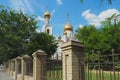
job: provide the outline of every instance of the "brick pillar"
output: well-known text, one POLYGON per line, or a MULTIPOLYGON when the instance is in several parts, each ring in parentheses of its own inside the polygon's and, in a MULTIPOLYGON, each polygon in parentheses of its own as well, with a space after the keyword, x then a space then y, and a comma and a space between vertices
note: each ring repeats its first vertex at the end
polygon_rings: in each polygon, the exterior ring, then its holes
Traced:
POLYGON ((63 59, 63 80, 85 80, 84 75, 84 64, 83 66, 84 60, 84 44, 77 41, 69 41, 61 45, 61 47, 63 54, 62 53, 63 59))
POLYGON ((46 63, 47 55, 44 51, 40 50, 37 51, 32 54, 33 56, 33 77, 34 79, 32 80, 46 80, 46 63))
POLYGON ((22 64, 20 63, 21 61, 21 57, 18 56, 15 60, 15 80, 17 80, 17 75, 19 72, 19 64, 22 64))
POLYGON ((31 60, 31 57, 27 55, 25 55, 20 59, 22 60, 22 64, 21 75, 22 79, 20 80, 24 80, 24 76, 27 75, 27 62, 30 58, 31 60))

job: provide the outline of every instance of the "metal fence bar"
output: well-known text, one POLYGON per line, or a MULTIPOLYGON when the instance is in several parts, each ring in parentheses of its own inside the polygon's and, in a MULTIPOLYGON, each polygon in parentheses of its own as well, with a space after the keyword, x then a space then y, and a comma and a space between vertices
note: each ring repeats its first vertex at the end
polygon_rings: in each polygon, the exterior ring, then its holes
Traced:
POLYGON ((47 80, 62 80, 62 57, 60 53, 60 55, 56 54, 49 56, 47 60, 47 80))
POLYGON ((84 60, 85 60, 84 67, 85 65, 85 80, 120 80, 120 61, 119 63, 120 59, 120 54, 115 54, 114 49, 112 49, 112 54, 111 52, 108 56, 107 54, 105 55, 101 54, 99 50, 97 53, 98 54, 94 53, 90 53, 89 56, 87 53, 87 55, 84 60), (96 54, 95 55, 97 56, 92 58, 94 59, 90 58, 93 57, 90 55, 94 54, 92 55, 96 54))
POLYGON ((98 63, 99 69, 98 67, 99 73, 99 80, 101 80, 101 70, 100 59, 100 51, 98 51, 98 63))
POLYGON ((115 65, 114 54, 114 49, 112 49, 112 59, 113 63, 111 64, 113 64, 113 68, 114 80, 116 80, 116 76, 115 69, 115 65))
POLYGON ((104 80, 104 71, 102 69, 102 80, 104 80))

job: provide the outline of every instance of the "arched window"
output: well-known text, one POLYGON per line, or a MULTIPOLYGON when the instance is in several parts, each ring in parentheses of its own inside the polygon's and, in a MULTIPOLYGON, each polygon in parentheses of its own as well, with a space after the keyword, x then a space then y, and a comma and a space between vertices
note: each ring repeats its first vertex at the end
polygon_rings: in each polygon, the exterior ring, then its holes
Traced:
POLYGON ((47 29, 47 34, 49 34, 49 29, 47 29))

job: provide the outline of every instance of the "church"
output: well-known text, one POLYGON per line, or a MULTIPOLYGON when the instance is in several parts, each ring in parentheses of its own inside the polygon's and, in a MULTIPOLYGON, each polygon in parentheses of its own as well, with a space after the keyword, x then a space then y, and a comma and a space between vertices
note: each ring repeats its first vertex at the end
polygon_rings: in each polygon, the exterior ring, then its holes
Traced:
MULTIPOLYGON (((58 47, 56 51, 57 52, 53 54, 55 55, 51 56, 55 58, 61 59, 62 52, 60 47, 61 45, 62 44, 67 41, 72 40, 74 39, 73 32, 73 28, 69 21, 67 21, 64 27, 63 32, 63 36, 59 36, 57 40, 56 38, 56 43, 59 43, 57 45, 58 47)), ((50 12, 46 11, 44 14, 44 24, 42 28, 42 32, 44 32, 50 35, 53 35, 54 37, 52 30, 53 32, 52 27, 50 24, 50 20, 51 16, 50 12)))

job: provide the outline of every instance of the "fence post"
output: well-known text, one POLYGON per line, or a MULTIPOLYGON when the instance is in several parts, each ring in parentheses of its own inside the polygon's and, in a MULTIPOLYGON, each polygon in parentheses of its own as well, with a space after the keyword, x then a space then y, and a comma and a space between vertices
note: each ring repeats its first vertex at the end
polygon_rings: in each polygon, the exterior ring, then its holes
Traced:
POLYGON ((21 57, 18 56, 15 60, 15 80, 17 80, 17 75, 19 71, 19 63, 20 65, 19 60, 21 60, 21 57))
POLYGON ((10 64, 10 70, 9 75, 12 76, 12 62, 13 61, 9 60, 10 64))
POLYGON ((85 80, 84 75, 85 74, 84 71, 84 44, 80 42, 76 41, 69 41, 63 44, 62 45, 61 47, 63 54, 62 53, 63 59, 63 80, 85 80))
POLYGON ((114 80, 116 80, 116 76, 115 69, 115 56, 114 51, 116 50, 112 49, 112 60, 113 70, 114 80))
POLYGON ((15 62, 12 58, 11 63, 11 76, 13 76, 13 73, 15 69, 15 62))
POLYGON ((24 80, 24 76, 27 75, 27 61, 31 59, 31 57, 27 55, 24 55, 22 58, 22 80, 24 80))
POLYGON ((46 63, 47 55, 44 51, 40 50, 37 51, 32 54, 33 56, 33 77, 34 79, 32 80, 46 80, 46 72, 47 74, 46 69, 46 63))
POLYGON ((9 59, 8 61, 8 74, 10 75, 11 68, 10 61, 9 59))

